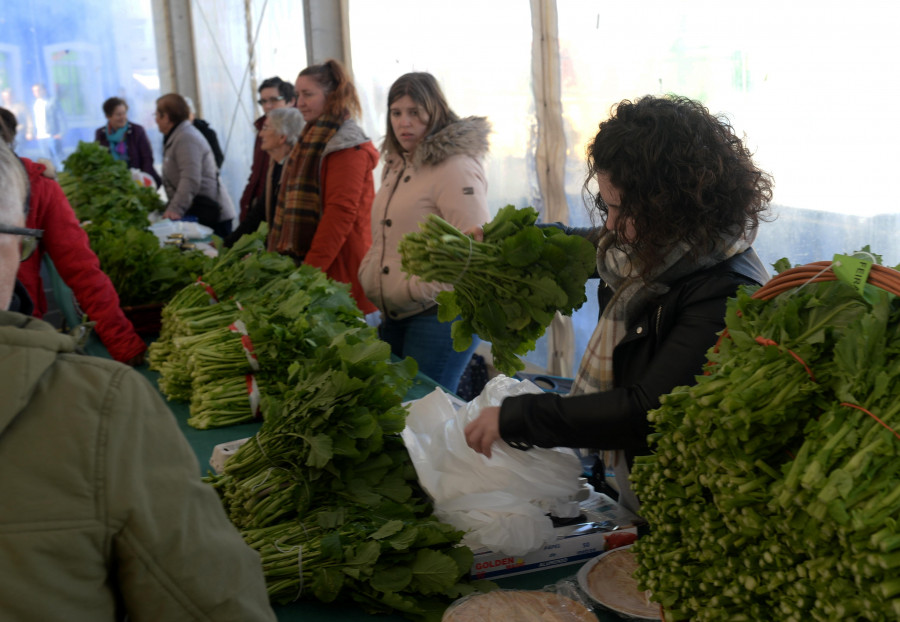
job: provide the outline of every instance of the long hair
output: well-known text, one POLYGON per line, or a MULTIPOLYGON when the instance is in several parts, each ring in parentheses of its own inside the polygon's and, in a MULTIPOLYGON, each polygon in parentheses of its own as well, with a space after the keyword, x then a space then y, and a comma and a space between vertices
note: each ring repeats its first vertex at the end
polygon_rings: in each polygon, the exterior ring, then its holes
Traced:
POLYGON ((751 154, 725 117, 713 115, 700 103, 684 97, 670 95, 665 97, 646 96, 634 101, 624 100, 613 106, 610 118, 600 124, 599 131, 587 150, 588 175, 584 188, 603 217, 608 216, 608 210, 599 193, 594 194, 587 188, 598 173, 606 173, 611 184, 620 192, 620 208, 616 228, 620 247, 626 244, 646 275, 659 264, 675 244, 684 241, 689 244, 695 257, 711 252, 723 234, 754 230, 762 219, 772 198, 773 178, 753 163, 751 154), (630 219, 633 223, 635 238, 626 240, 625 229, 630 219))
POLYGON ((381 151, 386 154, 390 153, 399 154, 404 151, 394 133, 390 115, 390 106, 398 100, 405 96, 409 96, 429 117, 425 137, 429 136, 439 131, 448 125, 459 120, 458 116, 449 106, 439 84, 432 74, 425 72, 413 72, 402 75, 392 85, 388 94, 388 107, 385 140, 381 151))
POLYGON ((362 111, 357 92, 347 72, 341 63, 334 59, 328 59, 324 63, 310 66, 302 70, 298 76, 307 76, 312 78, 324 91, 326 98, 324 113, 335 116, 348 116, 361 119, 362 111))

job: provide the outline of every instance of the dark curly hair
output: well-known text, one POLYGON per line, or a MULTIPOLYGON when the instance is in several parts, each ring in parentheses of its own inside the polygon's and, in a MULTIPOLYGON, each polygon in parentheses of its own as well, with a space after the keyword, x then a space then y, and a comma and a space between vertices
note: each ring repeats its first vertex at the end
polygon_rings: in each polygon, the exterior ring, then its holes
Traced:
POLYGON ((711 252, 724 233, 755 229, 764 216, 772 197, 772 177, 754 165, 751 154, 725 117, 713 115, 700 103, 684 97, 669 95, 664 97, 646 96, 635 101, 623 100, 611 108, 611 117, 600 124, 599 131, 587 150, 588 177, 584 187, 605 219, 609 211, 599 193, 593 194, 587 187, 600 171, 609 176, 609 181, 620 193, 620 213, 615 227, 620 243, 625 241, 625 228, 629 219, 634 223, 635 239, 628 239, 629 252, 647 275, 662 261, 674 244, 687 241, 695 258, 711 252))

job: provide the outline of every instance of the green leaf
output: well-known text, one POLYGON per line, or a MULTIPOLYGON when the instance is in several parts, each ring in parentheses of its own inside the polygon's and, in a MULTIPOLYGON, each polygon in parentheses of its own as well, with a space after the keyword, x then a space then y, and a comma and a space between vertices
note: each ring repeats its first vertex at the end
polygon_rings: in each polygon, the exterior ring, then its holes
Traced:
POLYGON ((438 320, 441 322, 450 322, 460 315, 461 311, 455 295, 452 291, 442 291, 435 297, 438 304, 438 320))
POLYGON ((333 457, 332 440, 330 436, 323 434, 318 434, 312 437, 303 437, 309 447, 309 454, 306 461, 306 465, 316 468, 321 468, 328 464, 333 457))
POLYGON ((373 566, 379 557, 381 552, 381 547, 378 542, 366 541, 358 544, 352 552, 352 554, 347 555, 346 561, 346 565, 355 566, 373 566))
POLYGON ((339 532, 332 532, 322 537, 320 541, 320 550, 324 559, 330 559, 339 561, 343 559, 343 546, 339 532))
POLYGON ((396 550, 406 550, 414 545, 418 537, 418 527, 408 527, 401 532, 388 540, 389 544, 396 550))
POLYGON ((385 523, 375 532, 369 536, 371 538, 375 540, 380 540, 394 535, 403 530, 404 526, 403 521, 397 520, 392 520, 385 523))
POLYGON ((457 563, 453 558, 438 551, 430 549, 420 549, 412 566, 413 579, 412 586, 424 594, 442 593, 454 584, 459 576, 457 563))
POLYGON ((457 546, 451 548, 446 551, 446 554, 452 558, 456 562, 460 577, 470 572, 474 559, 474 555, 471 549, 466 546, 457 546))
POLYGON ((541 253, 544 242, 544 236, 537 227, 528 227, 505 239, 502 244, 502 251, 503 257, 510 266, 517 267, 523 267, 533 263, 541 257, 541 253))
POLYGON ((326 603, 333 602, 339 595, 344 584, 344 575, 339 568, 327 567, 325 568, 319 568, 313 571, 313 583, 312 587, 315 597, 319 600, 326 603))
POLYGON ((413 574, 411 568, 406 566, 378 566, 372 576, 368 583, 373 588, 382 592, 399 592, 405 589, 410 584, 413 574))

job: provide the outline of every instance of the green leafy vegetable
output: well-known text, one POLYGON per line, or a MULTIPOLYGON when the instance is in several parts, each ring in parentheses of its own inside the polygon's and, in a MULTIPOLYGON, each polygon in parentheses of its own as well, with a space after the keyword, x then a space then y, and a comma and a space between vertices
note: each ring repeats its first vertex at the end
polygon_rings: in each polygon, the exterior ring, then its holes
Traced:
POLYGON ((532 207, 520 209, 508 205, 499 211, 494 220, 484 226, 484 242, 476 242, 433 213, 420 226, 422 231, 405 235, 399 246, 403 270, 426 281, 452 284, 452 290, 440 292, 437 297, 439 319, 444 322, 456 320, 451 330, 456 351, 465 351, 471 344, 474 333, 490 342, 494 367, 510 376, 525 368, 519 357, 532 350, 558 311, 568 316, 586 301, 585 283, 595 268, 596 250, 588 240, 576 235, 568 235, 554 227, 540 228, 535 225, 538 214, 532 207))
POLYGON ((896 620, 900 614, 900 414, 900 302, 882 290, 871 305, 851 285, 840 282, 810 283, 764 302, 743 291, 727 305, 727 335, 709 355, 709 375, 700 376, 695 386, 678 388, 662 398, 662 406, 651 414, 653 455, 637 458, 631 478, 652 532, 635 544, 639 565, 636 577, 666 609, 666 620, 896 620))
POLYGON ((202 274, 211 260, 202 252, 195 250, 183 250, 170 246, 160 246, 157 236, 147 230, 108 220, 88 223, 85 227, 92 249, 99 259, 101 268, 113 283, 123 306, 127 306, 166 302, 174 296, 176 292, 202 274))
POLYGON ((150 212, 161 210, 164 206, 155 189, 138 185, 133 179, 126 163, 114 159, 108 149, 98 144, 80 141, 76 150, 64 161, 64 170, 58 174, 59 183, 80 221, 98 222, 111 220, 119 224, 143 228, 149 223, 147 217, 150 212))

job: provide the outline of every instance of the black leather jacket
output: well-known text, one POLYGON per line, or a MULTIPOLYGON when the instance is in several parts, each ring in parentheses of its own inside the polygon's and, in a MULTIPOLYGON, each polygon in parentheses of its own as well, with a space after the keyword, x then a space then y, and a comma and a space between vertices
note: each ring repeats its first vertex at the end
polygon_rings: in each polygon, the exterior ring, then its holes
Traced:
MULTIPOLYGON (((613 357, 615 388, 609 391, 569 397, 553 393, 531 394, 509 397, 502 402, 499 421, 501 437, 514 447, 584 447, 605 450, 624 449, 630 462, 634 455, 649 453, 646 436, 651 432, 646 412, 660 406, 659 397, 677 386, 693 384, 695 376, 701 373, 708 349, 716 343, 718 333, 725 327, 724 317, 727 299, 734 296, 740 285, 762 285, 769 277, 753 248, 744 253, 710 268, 699 271, 674 283, 669 291, 649 304, 644 313, 637 315, 629 327, 629 333, 615 349, 613 357)), ((607 285, 601 284, 600 304, 601 310, 613 294, 607 285)))

